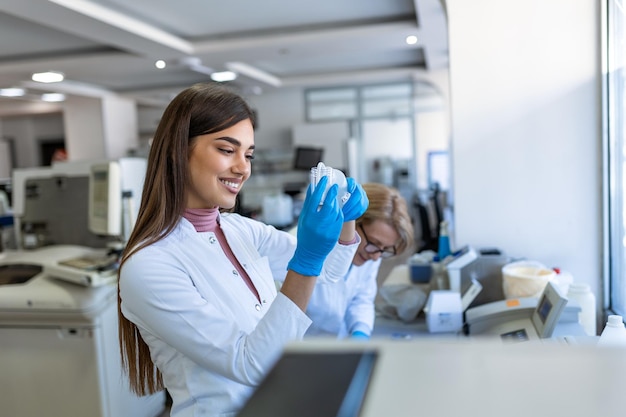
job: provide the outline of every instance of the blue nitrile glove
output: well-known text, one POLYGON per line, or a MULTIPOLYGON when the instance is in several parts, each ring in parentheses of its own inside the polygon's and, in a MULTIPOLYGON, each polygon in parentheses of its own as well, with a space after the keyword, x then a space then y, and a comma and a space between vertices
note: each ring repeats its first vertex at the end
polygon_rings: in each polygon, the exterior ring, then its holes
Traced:
POLYGON ((363 331, 359 331, 357 330, 352 333, 350 337, 351 339, 368 340, 370 339, 370 336, 364 332, 363 331))
POLYGON ((325 175, 320 181, 312 194, 310 184, 307 190, 307 194, 298 220, 297 235, 297 244, 294 255, 288 264, 288 269, 305 276, 319 276, 324 262, 327 256, 337 243, 343 224, 343 215, 337 203, 337 184, 331 186, 325 198, 323 206, 318 205, 325 190, 328 179, 325 175))
POLYGON ((364 214, 368 207, 369 203, 367 195, 361 185, 356 182, 351 176, 346 179, 347 183, 347 191, 351 194, 348 200, 343 206, 342 210, 344 217, 344 222, 355 220, 364 214))

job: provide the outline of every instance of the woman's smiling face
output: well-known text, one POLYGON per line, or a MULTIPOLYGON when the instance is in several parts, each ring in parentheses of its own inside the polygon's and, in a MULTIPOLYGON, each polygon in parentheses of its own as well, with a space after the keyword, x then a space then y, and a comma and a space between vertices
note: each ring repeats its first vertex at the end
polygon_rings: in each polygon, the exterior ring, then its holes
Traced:
POLYGON ((189 166, 191 183, 188 188, 186 198, 186 208, 233 208, 236 202, 236 197, 244 183, 250 175, 254 149, 254 132, 251 120, 247 119, 219 132, 198 136, 194 142, 189 159, 189 166))

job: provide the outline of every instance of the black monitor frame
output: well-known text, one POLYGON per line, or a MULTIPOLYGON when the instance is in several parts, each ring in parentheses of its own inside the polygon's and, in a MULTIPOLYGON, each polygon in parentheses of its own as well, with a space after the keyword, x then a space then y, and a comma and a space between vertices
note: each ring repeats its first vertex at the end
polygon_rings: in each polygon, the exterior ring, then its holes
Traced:
POLYGON ((303 146, 299 146, 295 148, 295 152, 293 168, 296 170, 305 170, 307 171, 314 167, 316 167, 319 162, 321 162, 324 154, 324 148, 308 147, 303 146))

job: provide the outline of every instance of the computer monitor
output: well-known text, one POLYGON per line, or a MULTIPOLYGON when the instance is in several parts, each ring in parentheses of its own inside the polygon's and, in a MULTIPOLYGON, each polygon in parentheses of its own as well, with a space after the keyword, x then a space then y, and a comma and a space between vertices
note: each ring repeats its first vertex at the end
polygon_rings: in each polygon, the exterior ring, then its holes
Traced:
POLYGON ((366 351, 322 352, 287 352, 280 358, 237 415, 237 417, 315 417, 322 416, 355 417, 359 416, 371 381, 378 355, 378 351, 368 350, 366 351))
POLYGON ((113 161, 104 163, 93 165, 90 172, 89 187, 89 228, 93 233, 101 235, 121 235, 122 231, 122 203, 121 176, 119 164, 113 161))
POLYGON ((93 164, 90 169, 89 184, 89 207, 88 211, 89 219, 88 224, 90 232, 100 235, 121 237, 126 241, 131 231, 138 213, 147 162, 144 158, 136 158, 128 157, 116 160, 93 164))
POLYGON ((322 161, 324 150, 323 148, 305 147, 300 146, 295 148, 294 169, 297 170, 309 170, 314 167, 320 162, 322 161))

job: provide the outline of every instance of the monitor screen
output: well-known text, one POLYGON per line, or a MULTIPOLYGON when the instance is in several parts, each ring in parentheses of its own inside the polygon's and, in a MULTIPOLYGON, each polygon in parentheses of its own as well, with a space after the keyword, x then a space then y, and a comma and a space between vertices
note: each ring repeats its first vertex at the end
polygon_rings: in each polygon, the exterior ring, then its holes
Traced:
POLYGON ((309 170, 317 165, 322 160, 324 151, 323 148, 305 147, 295 147, 294 170, 309 170))
POLYGON ((283 355, 239 412, 236 417, 313 417, 326 416, 355 417, 359 416, 373 372, 378 353, 374 351, 362 352, 288 352, 283 355))
POLYGON ((95 164, 91 167, 89 181, 89 211, 88 226, 90 231, 99 235, 103 235, 118 236, 122 234, 122 205, 121 174, 120 167, 118 163, 112 161, 99 164, 95 164))
POLYGON ((540 302, 538 309, 539 317, 544 324, 552 308, 552 304, 546 295, 543 295, 540 302))

